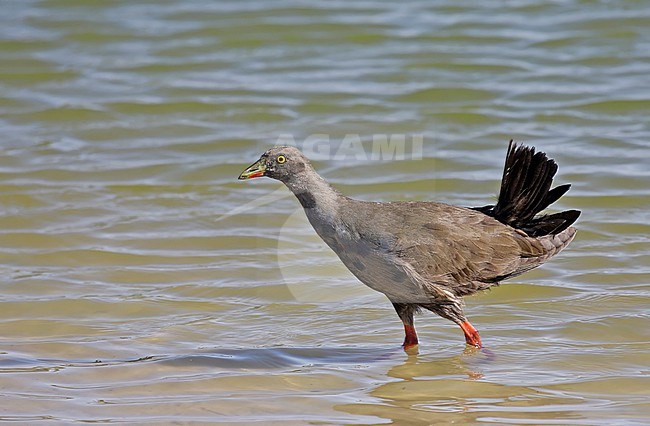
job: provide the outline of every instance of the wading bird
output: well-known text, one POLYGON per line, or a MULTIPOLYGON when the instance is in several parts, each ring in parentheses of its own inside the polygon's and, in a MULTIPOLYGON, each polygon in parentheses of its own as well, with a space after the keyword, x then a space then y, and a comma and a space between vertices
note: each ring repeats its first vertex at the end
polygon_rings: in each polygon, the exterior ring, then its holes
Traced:
POLYGON ((558 165, 543 152, 535 152, 535 147, 519 146, 511 141, 508 149, 497 204, 474 208, 469 208, 429 201, 379 202, 360 201, 344 196, 334 189, 315 171, 306 157, 295 147, 284 146, 271 148, 239 176, 241 180, 265 176, 281 181, 295 194, 316 232, 359 280, 371 288, 385 294, 392 303, 404 326, 405 336, 403 347, 407 349, 418 344, 413 314, 425 308, 461 326, 467 345, 482 347, 479 333, 464 315, 462 298, 498 284, 502 281, 538 267, 566 247, 574 238, 576 230, 572 225, 581 213, 576 209, 545 215, 537 215, 568 191, 570 183, 550 189, 558 165))

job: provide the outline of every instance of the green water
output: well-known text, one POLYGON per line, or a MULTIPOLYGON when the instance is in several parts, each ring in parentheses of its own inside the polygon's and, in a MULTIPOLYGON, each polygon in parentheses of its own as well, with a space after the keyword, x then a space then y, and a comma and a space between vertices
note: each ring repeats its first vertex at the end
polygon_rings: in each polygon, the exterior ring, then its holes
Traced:
POLYGON ((650 10, 644 2, 410 2, 114 1, 3 1, 0 24, 0 420, 22 423, 129 422, 133 423, 356 424, 516 423, 521 424, 647 424, 650 413, 648 306, 650 302, 650 10), (556 183, 572 182, 573 188, 554 208, 583 210, 574 244, 549 264, 467 301, 466 314, 480 331, 488 352, 467 351, 458 327, 430 314, 416 318, 421 341, 418 355, 401 352, 402 326, 386 298, 356 282, 308 225, 296 200, 278 183, 267 179, 239 183, 236 176, 268 147, 289 137, 299 145, 316 140, 313 165, 344 194, 366 200, 433 200, 465 205, 482 205, 494 201, 508 139, 525 141, 547 152, 561 164, 556 183), (405 136, 405 157, 372 158, 375 137, 405 136), (343 150, 357 139, 363 151, 343 150), (421 137, 421 152, 411 142, 421 137))

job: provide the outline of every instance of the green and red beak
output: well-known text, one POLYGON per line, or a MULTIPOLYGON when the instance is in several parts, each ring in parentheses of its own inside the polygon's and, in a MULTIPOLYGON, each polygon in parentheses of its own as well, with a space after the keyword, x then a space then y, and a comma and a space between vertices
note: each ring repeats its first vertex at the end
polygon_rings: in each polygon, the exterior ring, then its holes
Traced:
POLYGON ((262 157, 256 162, 244 170, 240 175, 238 179, 241 180, 245 180, 265 176, 266 168, 265 162, 265 158, 262 157))

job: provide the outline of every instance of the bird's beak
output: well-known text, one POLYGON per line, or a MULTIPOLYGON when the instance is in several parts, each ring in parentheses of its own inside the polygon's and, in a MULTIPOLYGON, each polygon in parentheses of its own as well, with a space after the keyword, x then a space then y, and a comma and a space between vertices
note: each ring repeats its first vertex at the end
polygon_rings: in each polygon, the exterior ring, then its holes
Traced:
POLYGON ((259 160, 250 166, 241 173, 238 179, 241 180, 245 180, 254 178, 264 176, 266 169, 263 158, 260 158, 259 160))

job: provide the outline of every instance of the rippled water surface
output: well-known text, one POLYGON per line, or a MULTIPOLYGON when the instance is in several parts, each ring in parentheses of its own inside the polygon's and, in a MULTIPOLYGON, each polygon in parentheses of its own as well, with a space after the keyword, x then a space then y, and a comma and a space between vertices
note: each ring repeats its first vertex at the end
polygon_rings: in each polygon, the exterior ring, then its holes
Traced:
POLYGON ((511 1, 482 4, 466 1, 353 2, 253 1, 24 1, 3 1, 0 26, 0 420, 73 422, 328 424, 514 423, 523 424, 647 424, 649 418, 650 190, 650 9, 645 2, 511 1), (239 172, 277 141, 314 142, 314 166, 344 194, 367 200, 434 200, 466 205, 488 204, 495 196, 509 138, 532 143, 559 161, 558 183, 571 182, 574 187, 554 208, 581 208, 578 236, 570 248, 544 267, 467 300, 467 315, 481 332, 487 351, 467 351, 458 327, 430 314, 416 318, 421 341, 418 355, 401 351, 402 325, 386 299, 357 282, 313 233, 295 199, 277 181, 236 182, 239 172), (405 135, 405 157, 373 158, 373 136, 405 135), (355 140, 357 134, 363 150, 340 150, 355 140))

